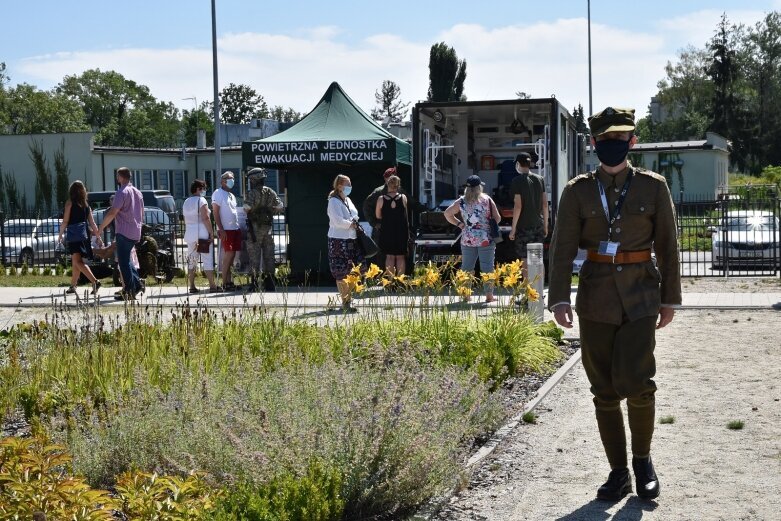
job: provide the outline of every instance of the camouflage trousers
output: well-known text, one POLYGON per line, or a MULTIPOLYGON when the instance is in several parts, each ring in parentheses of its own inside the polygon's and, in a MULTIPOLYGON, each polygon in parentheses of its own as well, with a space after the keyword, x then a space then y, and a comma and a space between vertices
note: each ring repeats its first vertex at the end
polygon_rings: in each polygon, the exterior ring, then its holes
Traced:
POLYGON ((544 233, 542 229, 528 229, 526 230, 519 230, 515 236, 515 249, 517 258, 524 260, 528 257, 528 244, 533 243, 543 243, 545 238, 544 233))
POLYGON ((249 260, 249 273, 253 273, 261 270, 265 273, 273 275, 275 268, 275 257, 273 236, 269 233, 255 235, 258 241, 253 241, 249 236, 245 244, 246 244, 249 260))

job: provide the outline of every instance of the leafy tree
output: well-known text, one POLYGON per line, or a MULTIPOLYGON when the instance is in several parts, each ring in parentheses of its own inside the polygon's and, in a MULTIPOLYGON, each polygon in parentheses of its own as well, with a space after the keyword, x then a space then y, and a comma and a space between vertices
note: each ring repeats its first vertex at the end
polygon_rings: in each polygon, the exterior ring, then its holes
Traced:
POLYGON ((390 80, 384 80, 380 90, 375 91, 375 98, 377 105, 371 112, 371 117, 376 120, 380 121, 386 118, 393 122, 401 122, 410 103, 404 103, 399 99, 401 95, 401 89, 396 83, 390 80))
POLYGON ((65 155, 65 142, 62 138, 59 148, 54 153, 54 162, 56 185, 56 195, 58 207, 63 207, 68 198, 69 183, 70 173, 69 164, 65 155))
POLYGON ((33 139, 29 145, 30 157, 33 163, 36 176, 35 193, 35 210, 40 211, 45 210, 47 215, 51 213, 53 191, 51 171, 43 147, 43 141, 39 142, 33 139))
POLYGON ((187 146, 193 147, 197 145, 197 130, 206 130, 206 138, 207 144, 214 142, 214 127, 213 120, 210 115, 210 103, 206 102, 202 102, 199 108, 190 111, 184 110, 182 116, 182 124, 184 132, 184 141, 187 146))
POLYGON ((238 123, 236 124, 249 123, 252 119, 263 118, 268 118, 270 114, 268 107, 263 97, 250 87, 242 84, 238 85, 230 83, 227 87, 223 88, 219 95, 221 121, 228 123, 238 123))
POLYGON ((466 60, 459 60, 454 49, 443 42, 433 44, 430 50, 428 101, 466 101, 463 94, 466 75, 466 60))
POLYGON ((582 104, 578 104, 578 105, 573 111, 573 117, 576 123, 576 132, 589 135, 590 131, 585 119, 584 110, 582 104))
POLYGON ((83 121, 84 114, 77 103, 55 92, 42 91, 31 85, 24 83, 5 91, 3 104, 4 122, 11 134, 23 134, 69 132, 75 132, 89 130, 83 121))
POLYGON ((286 109, 281 106, 277 105, 270 112, 270 118, 281 122, 292 123, 297 122, 303 118, 305 114, 299 112, 292 108, 288 108, 286 109))
POLYGON ((57 88, 57 91, 78 102, 84 110, 86 123, 96 132, 96 143, 106 145, 141 147, 169 147, 177 144, 180 127, 178 110, 169 102, 160 102, 150 93, 149 88, 127 79, 115 71, 101 71, 97 69, 90 69, 78 76, 66 76, 57 88))
POLYGON ((712 57, 712 62, 705 72, 713 83, 713 96, 712 100, 713 114, 712 130, 722 135, 727 135, 732 124, 734 124, 735 101, 733 83, 738 75, 735 53, 730 37, 730 27, 726 15, 723 14, 715 35, 707 45, 712 57))

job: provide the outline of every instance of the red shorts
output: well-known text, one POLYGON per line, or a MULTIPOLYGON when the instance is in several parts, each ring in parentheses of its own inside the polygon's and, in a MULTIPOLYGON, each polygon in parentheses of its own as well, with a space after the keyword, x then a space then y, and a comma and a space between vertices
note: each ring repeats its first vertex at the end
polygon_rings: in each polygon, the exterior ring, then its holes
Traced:
POLYGON ((241 230, 225 230, 226 237, 222 242, 222 249, 227 252, 236 252, 241 250, 242 237, 241 230))

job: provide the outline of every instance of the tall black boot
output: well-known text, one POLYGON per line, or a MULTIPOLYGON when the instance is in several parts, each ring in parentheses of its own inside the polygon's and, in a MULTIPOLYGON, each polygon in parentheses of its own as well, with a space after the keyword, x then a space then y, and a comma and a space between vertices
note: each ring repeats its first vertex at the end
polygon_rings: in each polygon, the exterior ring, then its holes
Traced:
POLYGON ((616 468, 611 471, 607 480, 603 485, 599 487, 597 494, 598 499, 610 501, 620 501, 623 497, 632 492, 631 481, 630 483, 629 472, 627 468, 616 468))
POLYGON ((642 498, 651 499, 658 497, 660 493, 660 485, 653 466, 650 456, 645 458, 639 458, 633 457, 632 465, 635 476, 637 489, 637 495, 642 498))
POLYGON ((275 284, 273 278, 273 276, 267 273, 264 273, 263 278, 263 290, 266 292, 275 292, 275 284))

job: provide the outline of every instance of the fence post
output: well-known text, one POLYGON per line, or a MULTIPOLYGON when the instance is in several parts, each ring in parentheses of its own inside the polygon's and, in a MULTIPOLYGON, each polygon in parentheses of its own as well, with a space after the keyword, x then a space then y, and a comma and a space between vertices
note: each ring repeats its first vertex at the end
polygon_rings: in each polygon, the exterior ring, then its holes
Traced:
POLYGON ((528 281, 537 292, 539 296, 536 301, 529 301, 528 305, 529 313, 537 323, 543 322, 544 302, 543 294, 544 282, 543 243, 530 243, 527 247, 527 257, 528 281))
POLYGON ((4 270, 5 264, 6 255, 5 238, 5 230, 4 226, 5 222, 5 212, 0 211, 0 265, 2 265, 4 270))

